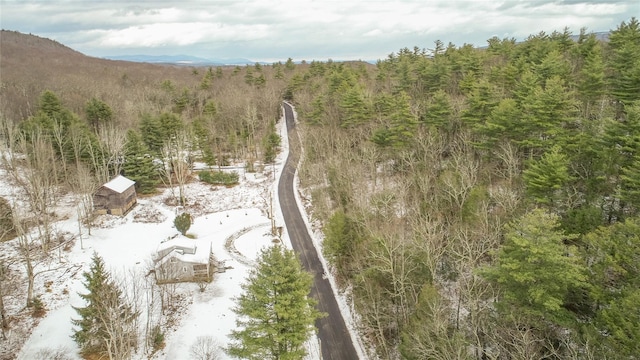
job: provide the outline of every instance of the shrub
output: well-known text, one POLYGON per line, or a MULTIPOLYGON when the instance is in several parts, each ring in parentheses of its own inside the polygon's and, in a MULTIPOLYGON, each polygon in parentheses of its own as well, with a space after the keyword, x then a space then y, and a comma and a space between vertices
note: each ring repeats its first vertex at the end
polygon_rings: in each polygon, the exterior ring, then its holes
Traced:
POLYGON ((15 235, 15 231, 13 221, 12 208, 8 201, 4 198, 0 196, 0 241, 11 238, 15 235))
POLYGON ((185 212, 177 216, 174 220, 174 225, 179 232, 183 235, 186 235, 186 233, 189 229, 192 223, 192 218, 190 214, 185 212))
POLYGON ((230 186, 231 185, 237 185, 239 181, 239 176, 237 172, 225 173, 227 172, 217 171, 213 172, 209 171, 200 171, 199 174, 199 178, 200 180, 209 184, 230 186))
POLYGON ((43 318, 46 313, 46 309, 44 304, 40 298, 41 297, 34 297, 36 298, 32 299, 28 306, 32 308, 32 316, 36 318, 43 318))
POLYGON ((156 325, 152 329, 150 336, 152 345, 154 350, 157 351, 161 349, 165 346, 164 339, 165 339, 165 335, 160 326, 156 325))

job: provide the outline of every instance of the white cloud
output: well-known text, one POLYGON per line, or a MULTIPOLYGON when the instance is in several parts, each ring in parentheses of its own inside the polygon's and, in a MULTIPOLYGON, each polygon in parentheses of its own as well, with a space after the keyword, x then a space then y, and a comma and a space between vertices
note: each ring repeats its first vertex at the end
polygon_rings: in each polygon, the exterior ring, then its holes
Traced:
POLYGON ((170 46, 187 46, 197 44, 204 41, 246 41, 263 39, 269 35, 268 26, 258 24, 254 25, 231 25, 220 23, 211 23, 193 22, 191 23, 154 23, 113 30, 97 30, 96 32, 99 36, 94 45, 111 48, 124 47, 147 47, 170 46))
POLYGON ((524 38, 542 31, 562 30, 566 26, 576 34, 583 26, 592 31, 606 31, 640 13, 640 3, 636 0, 528 0, 479 1, 463 0, 398 0, 394 1, 364 0, 279 0, 275 1, 253 0, 194 0, 182 2, 159 0, 139 1, 132 5, 126 1, 41 1, 2 0, 2 27, 52 38, 87 54, 99 56, 124 53, 207 54, 213 49, 223 57, 246 57, 257 60, 293 57, 327 59, 383 57, 403 47, 430 47, 436 39, 457 44, 469 43, 481 46, 492 36, 524 38))

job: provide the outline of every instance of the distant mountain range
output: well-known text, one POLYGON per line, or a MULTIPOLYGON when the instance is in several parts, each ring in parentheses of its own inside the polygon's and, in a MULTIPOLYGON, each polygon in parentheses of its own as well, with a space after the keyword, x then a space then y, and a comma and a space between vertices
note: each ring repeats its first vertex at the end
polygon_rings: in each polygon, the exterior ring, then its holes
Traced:
MULTIPOLYGON (((597 40, 605 42, 608 42, 610 33, 611 32, 607 31, 605 32, 593 32, 597 40)), ((571 37, 573 41, 578 41, 580 36, 578 35, 572 35, 571 37)), ((587 35, 590 35, 592 33, 587 33, 587 35)))
MULTIPOLYGON (((243 58, 233 58, 211 59, 204 58, 187 55, 120 55, 118 56, 104 56, 104 59, 147 63, 183 65, 188 66, 213 66, 236 65, 252 65, 257 62, 243 58)), ((267 64, 263 62, 259 62, 262 64, 267 64)))

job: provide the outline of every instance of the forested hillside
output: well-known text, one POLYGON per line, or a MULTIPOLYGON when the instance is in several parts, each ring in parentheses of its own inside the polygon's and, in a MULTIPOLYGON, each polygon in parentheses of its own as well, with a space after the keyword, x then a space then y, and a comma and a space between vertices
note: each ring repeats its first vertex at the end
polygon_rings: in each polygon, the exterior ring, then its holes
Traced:
POLYGON ((312 199, 314 216, 324 222, 324 253, 333 265, 343 288, 351 292, 363 332, 382 358, 431 359, 637 359, 640 352, 640 29, 635 17, 613 29, 606 43, 582 30, 576 42, 569 31, 532 35, 520 44, 513 39, 489 38, 486 50, 437 42, 433 49, 403 49, 378 62, 375 71, 358 64, 314 62, 290 83, 303 126, 305 155, 301 178, 312 199))
MULTIPOLYGON (((76 167, 87 167, 97 176, 96 183, 102 183, 132 164, 126 161, 115 161, 160 154, 168 140, 188 139, 189 150, 208 163, 222 165, 232 160, 262 161, 271 162, 274 155, 273 126, 278 118, 283 91, 295 68, 292 61, 265 66, 260 65, 240 67, 189 67, 145 64, 99 59, 85 56, 50 40, 9 31, 1 31, 1 63, 2 82, 0 105, 3 137, 42 136, 48 140, 65 173, 73 173, 76 167)), ((145 187, 145 167, 136 166, 125 170, 146 191, 152 191, 161 178, 152 175, 156 182, 145 187)))

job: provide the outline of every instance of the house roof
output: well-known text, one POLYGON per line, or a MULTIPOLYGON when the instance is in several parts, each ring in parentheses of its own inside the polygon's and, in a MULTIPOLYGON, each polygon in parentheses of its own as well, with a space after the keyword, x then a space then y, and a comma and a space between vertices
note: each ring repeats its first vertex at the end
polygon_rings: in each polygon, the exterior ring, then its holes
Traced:
POLYGON ((189 249, 194 252, 197 248, 194 240, 183 236, 178 235, 170 239, 162 242, 158 246, 157 252, 161 252, 168 249, 173 248, 189 249))
POLYGON ((179 237, 162 242, 159 246, 157 252, 158 254, 164 250, 170 249, 172 250, 160 259, 156 260, 156 267, 161 266, 172 258, 176 258, 182 263, 206 264, 209 262, 209 258, 211 251, 210 245, 208 250, 206 247, 197 247, 193 239, 185 238, 187 237, 177 236, 179 237), (194 251, 194 254, 185 254, 183 251, 187 249, 194 251))
POLYGON ((118 193, 122 193, 123 192, 135 184, 135 181, 129 179, 121 175, 118 175, 118 176, 111 180, 105 184, 103 186, 118 193))

